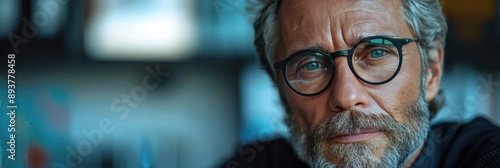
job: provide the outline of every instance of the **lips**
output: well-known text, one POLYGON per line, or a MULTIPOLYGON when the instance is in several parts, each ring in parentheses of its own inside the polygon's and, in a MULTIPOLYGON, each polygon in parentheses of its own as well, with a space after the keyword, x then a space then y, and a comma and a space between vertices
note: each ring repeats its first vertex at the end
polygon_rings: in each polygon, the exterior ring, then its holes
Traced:
POLYGON ((382 132, 377 130, 366 130, 358 133, 348 134, 339 134, 332 137, 334 138, 330 138, 335 142, 340 143, 352 143, 361 142, 369 140, 378 135, 382 134, 382 132))

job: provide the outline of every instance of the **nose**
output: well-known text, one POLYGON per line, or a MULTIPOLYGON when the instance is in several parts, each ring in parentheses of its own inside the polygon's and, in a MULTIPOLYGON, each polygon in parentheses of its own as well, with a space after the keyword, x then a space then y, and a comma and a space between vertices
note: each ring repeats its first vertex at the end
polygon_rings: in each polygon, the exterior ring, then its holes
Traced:
POLYGON ((334 78, 330 86, 330 90, 329 103, 329 108, 334 112, 339 112, 356 109, 367 107, 369 102, 369 97, 366 92, 364 88, 364 83, 356 78, 356 77, 349 67, 348 62, 346 57, 339 57, 334 59, 335 65, 335 71, 334 78))

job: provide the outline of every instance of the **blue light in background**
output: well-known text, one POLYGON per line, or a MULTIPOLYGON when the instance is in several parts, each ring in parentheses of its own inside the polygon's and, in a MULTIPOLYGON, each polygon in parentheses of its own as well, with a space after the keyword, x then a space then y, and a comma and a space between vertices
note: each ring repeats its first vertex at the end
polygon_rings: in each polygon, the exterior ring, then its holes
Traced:
POLYGON ((496 86, 488 86, 488 80, 490 74, 494 83, 497 78, 491 73, 482 72, 468 65, 456 64, 450 70, 445 72, 441 81, 441 87, 444 91, 446 100, 445 105, 436 115, 432 122, 437 123, 448 121, 449 122, 458 122, 465 123, 479 116, 489 118, 498 123, 500 123, 500 109, 495 109, 496 103, 494 102, 500 94, 497 90, 495 93, 496 86), (487 88, 492 87, 491 91, 487 88))
POLYGON ((151 166, 151 151, 149 141, 150 140, 146 137, 144 137, 142 141, 141 150, 141 164, 142 168, 150 168, 151 166))
POLYGON ((283 122, 283 117, 285 113, 276 89, 268 74, 256 64, 248 64, 242 71, 240 80, 241 86, 241 114, 242 121, 241 125, 240 140, 247 143, 266 140, 280 136, 287 136, 287 128, 283 122))
POLYGON ((68 16, 68 9, 69 3, 63 4, 59 3, 55 1, 47 0, 32 0, 32 10, 33 16, 32 14, 31 21, 37 25, 38 33, 37 35, 42 38, 52 38, 56 36, 63 28, 66 20, 68 16))
POLYGON ((16 24, 19 20, 20 18, 20 5, 21 1, 15 0, 0 0, 0 35, 5 36, 10 32, 14 31, 15 26, 16 28, 16 24))

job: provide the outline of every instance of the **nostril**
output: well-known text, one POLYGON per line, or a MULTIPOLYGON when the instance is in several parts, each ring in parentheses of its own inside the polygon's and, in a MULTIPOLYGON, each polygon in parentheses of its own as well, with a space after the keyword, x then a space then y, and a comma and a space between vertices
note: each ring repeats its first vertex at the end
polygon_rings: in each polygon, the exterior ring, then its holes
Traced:
POLYGON ((339 112, 347 110, 345 109, 340 106, 335 106, 335 109, 332 109, 337 112, 339 112))

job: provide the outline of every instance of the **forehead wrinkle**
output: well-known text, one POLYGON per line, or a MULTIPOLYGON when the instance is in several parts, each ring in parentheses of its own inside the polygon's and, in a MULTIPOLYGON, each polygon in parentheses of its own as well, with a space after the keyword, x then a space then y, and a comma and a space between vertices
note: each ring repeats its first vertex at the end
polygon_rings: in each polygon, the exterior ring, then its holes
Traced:
MULTIPOLYGON (((278 44, 285 49, 283 54, 287 56, 291 55, 291 54, 300 50, 309 48, 314 49, 319 49, 326 50, 325 46, 328 46, 331 41, 330 36, 330 32, 324 30, 330 30, 330 25, 329 12, 325 10, 312 10, 305 8, 309 10, 297 10, 301 12, 288 12, 292 9, 280 10, 278 18, 280 34, 281 39, 278 44), (282 12, 284 11, 289 11, 286 13, 282 12)), ((293 5, 289 5, 285 7, 290 7, 293 9, 299 8, 293 5)))
POLYGON ((347 30, 346 35, 344 35, 348 37, 346 42, 349 46, 353 46, 356 43, 360 41, 364 38, 371 36, 382 35, 382 36, 397 37, 396 33, 391 30, 390 26, 381 24, 379 22, 375 22, 372 20, 362 20, 355 23, 351 26, 351 29, 347 30))
POLYGON ((331 33, 337 36, 331 36, 336 50, 348 49, 353 46, 359 41, 364 38, 368 36, 379 35, 373 31, 381 31, 390 30, 389 27, 383 26, 378 26, 381 24, 379 22, 373 21, 381 18, 381 17, 385 20, 389 20, 388 17, 391 17, 391 13, 381 11, 389 11, 388 9, 384 8, 379 4, 375 5, 372 1, 365 1, 367 2, 371 2, 372 6, 369 6, 358 1, 353 4, 351 4, 352 6, 347 5, 336 12, 330 14, 330 18, 334 18, 334 25, 330 24, 330 26, 334 27, 338 27, 338 29, 330 29, 331 33), (373 17, 377 15, 377 18, 373 17), (365 28, 367 26, 370 28, 365 28))
POLYGON ((369 8, 359 9, 353 9, 344 13, 345 19, 343 19, 347 21, 351 21, 351 23, 344 24, 343 30, 345 30, 344 35, 344 40, 348 46, 352 46, 359 41, 364 38, 368 36, 379 35, 389 35, 393 36, 394 32, 391 28, 390 23, 392 15, 390 12, 381 12, 381 10, 385 11, 389 11, 389 9, 384 9, 373 7, 369 8), (380 22, 380 20, 387 20, 387 22, 380 22))
POLYGON ((361 0, 353 1, 349 0, 341 1, 343 0, 332 1, 328 0, 317 3, 312 3, 309 1, 297 1, 283 1, 278 15, 281 40, 277 43, 284 49, 280 53, 281 59, 290 55, 299 50, 309 48, 320 48, 326 52, 332 52, 337 50, 348 49, 364 37, 375 35, 389 35, 394 36, 395 32, 387 32, 392 30, 390 26, 387 22, 369 22, 370 19, 391 21, 392 17, 397 17, 396 19, 403 19, 397 15, 393 16, 394 13, 399 14, 399 8, 396 12, 393 8, 387 8, 395 3, 399 3, 395 0, 390 1, 384 0, 361 0))

